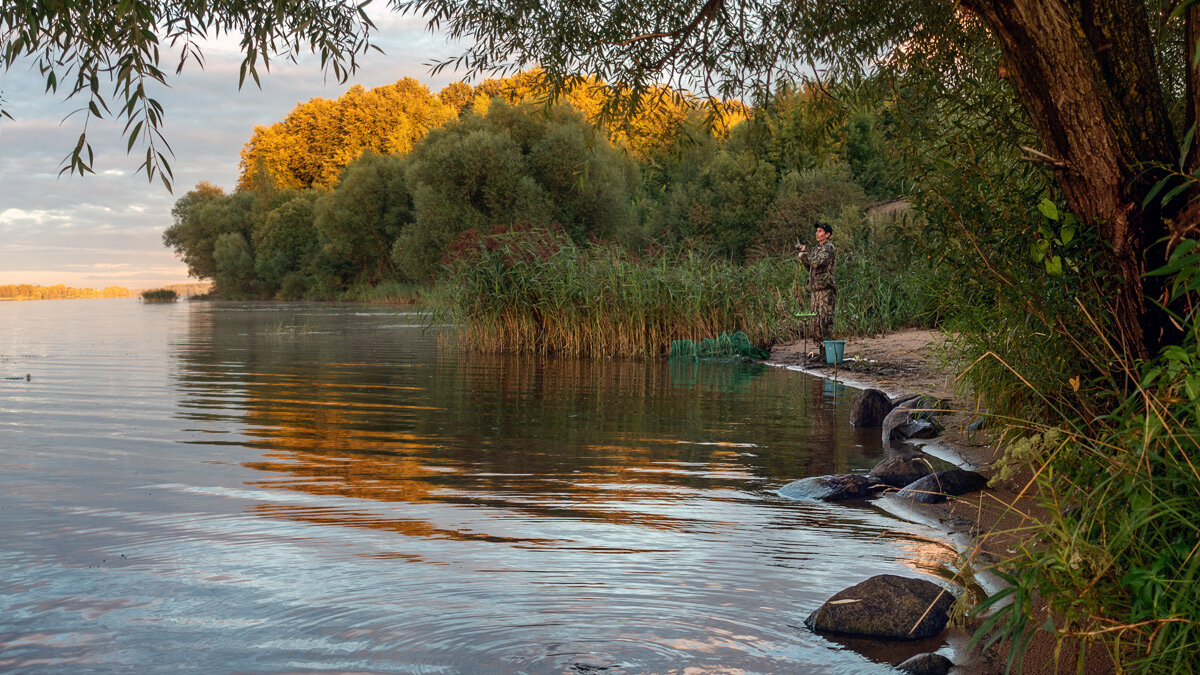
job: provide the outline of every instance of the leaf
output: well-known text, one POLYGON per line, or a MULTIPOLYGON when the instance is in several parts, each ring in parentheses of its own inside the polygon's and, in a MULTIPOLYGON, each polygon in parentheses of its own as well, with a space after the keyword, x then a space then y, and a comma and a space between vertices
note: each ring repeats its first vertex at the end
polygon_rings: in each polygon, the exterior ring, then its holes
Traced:
POLYGON ((1200 374, 1189 375, 1185 380, 1185 391, 1188 397, 1192 401, 1197 401, 1200 397, 1200 374))
POLYGON ((1169 204, 1175 197, 1185 190, 1189 189, 1193 185, 1189 182, 1184 182, 1173 189, 1166 195, 1162 199, 1161 204, 1165 206, 1169 204))
POLYGON ((1060 233, 1060 240, 1063 245, 1069 244, 1075 237, 1076 231, 1075 227, 1064 224, 1064 225, 1060 233))
POLYGON ((1142 208, 1144 209, 1148 207, 1148 206, 1168 183, 1171 176, 1167 176, 1158 181, 1149 192, 1143 201, 1142 208))
POLYGON ((1046 270, 1050 275, 1059 276, 1062 274, 1062 264, 1061 257, 1055 254, 1054 256, 1047 258, 1044 262, 1046 270))
POLYGON ((1179 3, 1173 10, 1169 16, 1169 19, 1176 19, 1180 17, 1200 0, 1185 0, 1179 3))
POLYGON ((1037 206, 1038 211, 1047 219, 1057 221, 1059 216, 1057 206, 1047 198, 1044 198, 1037 206))
POLYGON ((1179 166, 1181 170, 1185 170, 1187 157, 1190 153, 1196 130, 1196 125, 1194 122, 1187 132, 1182 142, 1181 147, 1179 161, 1179 166))
POLYGON ((140 120, 129 135, 127 146, 127 153, 131 152, 134 145, 138 139, 138 135, 143 124, 140 120))

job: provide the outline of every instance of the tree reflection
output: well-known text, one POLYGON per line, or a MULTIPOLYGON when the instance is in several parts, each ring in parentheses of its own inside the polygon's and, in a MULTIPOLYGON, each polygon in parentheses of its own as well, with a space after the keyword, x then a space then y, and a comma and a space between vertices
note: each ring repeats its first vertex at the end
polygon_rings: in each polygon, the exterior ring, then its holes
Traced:
MULTIPOLYGON (((745 499, 748 492, 768 492, 797 477, 865 469, 879 457, 878 431, 853 429, 847 422, 848 392, 840 386, 827 390, 823 381, 759 364, 669 364, 665 361, 626 361, 461 353, 422 330, 423 317, 326 305, 216 305, 193 312, 188 337, 176 346, 177 384, 185 393, 179 415, 203 428, 230 427, 259 457, 243 464, 263 475, 251 485, 361 501, 328 508, 297 505, 253 507, 264 515, 398 531, 414 537, 484 539, 506 536, 478 529, 470 517, 415 507, 437 505, 489 509, 519 518, 632 522, 669 531, 689 527, 698 502, 745 499)), ((201 435, 197 444, 217 442, 201 435)))

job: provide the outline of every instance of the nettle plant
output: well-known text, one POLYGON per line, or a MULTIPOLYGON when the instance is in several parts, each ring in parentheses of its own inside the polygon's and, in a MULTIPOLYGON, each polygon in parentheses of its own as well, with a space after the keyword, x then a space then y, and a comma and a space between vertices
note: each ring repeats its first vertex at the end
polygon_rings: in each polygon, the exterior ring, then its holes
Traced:
POLYGON ((1043 217, 1038 226, 1039 237, 1030 243, 1030 254, 1032 259, 1043 264, 1047 273, 1054 276, 1061 276, 1064 262, 1072 271, 1076 271, 1076 266, 1063 256, 1067 247, 1075 238, 1079 222, 1076 216, 1068 212, 1060 212, 1056 204, 1045 197, 1038 205, 1037 209, 1043 217))

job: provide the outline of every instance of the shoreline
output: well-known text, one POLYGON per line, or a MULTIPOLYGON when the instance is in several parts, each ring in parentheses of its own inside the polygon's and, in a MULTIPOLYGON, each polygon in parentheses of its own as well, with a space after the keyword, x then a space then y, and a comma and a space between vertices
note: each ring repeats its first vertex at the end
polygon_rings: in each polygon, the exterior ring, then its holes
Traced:
MULTIPOLYGON (((947 413, 940 418, 947 429, 935 439, 907 441, 923 452, 960 467, 991 477, 993 464, 1002 454, 988 431, 968 432, 967 426, 981 415, 955 396, 952 367, 944 361, 944 336, 936 331, 915 329, 877 337, 846 339, 843 363, 837 366, 808 360, 804 351, 811 351, 812 343, 800 342, 775 345, 767 364, 831 380, 859 389, 879 389, 893 399, 910 394, 932 395, 946 403, 947 413)), ((1005 505, 1018 502, 1018 495, 1001 486, 953 498, 938 504, 925 504, 883 495, 872 500, 875 505, 898 519, 923 525, 943 534, 946 541, 971 567, 972 580, 989 596, 1006 586, 989 568, 1002 557, 1005 536, 1029 518, 1005 505)), ((1007 663, 997 648, 981 651, 966 648, 971 626, 950 629, 945 641, 958 658, 951 672, 984 675, 1005 673, 1007 663)), ((1042 646, 1031 645, 1031 652, 1042 652, 1042 646)), ((1048 667, 1053 657, 1040 661, 1048 667)), ((1052 637, 1047 649, 1055 649, 1052 637)), ((1054 672, 1053 667, 1036 672, 1054 672)))

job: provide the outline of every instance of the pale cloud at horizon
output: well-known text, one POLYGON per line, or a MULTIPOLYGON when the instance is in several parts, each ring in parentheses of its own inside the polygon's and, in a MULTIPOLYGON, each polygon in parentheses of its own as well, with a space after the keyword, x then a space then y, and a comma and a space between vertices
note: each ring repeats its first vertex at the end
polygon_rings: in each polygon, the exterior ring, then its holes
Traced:
POLYGON ((376 18, 376 38, 386 53, 361 56, 359 72, 343 85, 325 77, 312 54, 301 58, 299 65, 277 60, 269 72, 260 73, 262 90, 249 83, 239 91, 236 78, 241 58, 234 41, 211 42, 204 49, 206 60, 203 71, 193 64, 168 79, 171 86, 150 93, 165 106, 163 131, 173 150, 174 194, 136 170, 146 151, 137 147, 127 156, 120 123, 110 119, 89 122, 88 135, 94 149, 96 174, 81 177, 58 172, 81 130, 82 116, 67 116, 85 102, 43 93, 44 83, 38 71, 17 67, 0 75, 0 94, 14 119, 0 121, 0 284, 28 283, 94 287, 99 283, 138 289, 196 280, 187 277, 186 268, 161 242, 162 231, 170 226, 173 202, 203 180, 230 190, 235 187, 241 150, 256 125, 270 125, 283 119, 297 104, 315 97, 338 98, 354 83, 370 88, 412 76, 436 91, 459 76, 445 72, 431 79, 426 63, 458 53, 443 37, 425 32, 421 21, 391 15, 376 18))

